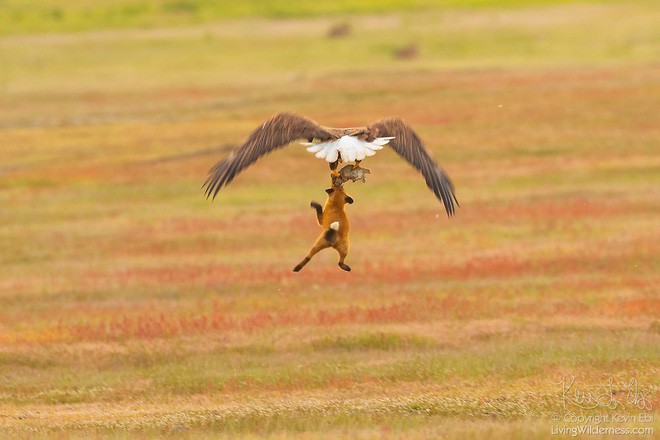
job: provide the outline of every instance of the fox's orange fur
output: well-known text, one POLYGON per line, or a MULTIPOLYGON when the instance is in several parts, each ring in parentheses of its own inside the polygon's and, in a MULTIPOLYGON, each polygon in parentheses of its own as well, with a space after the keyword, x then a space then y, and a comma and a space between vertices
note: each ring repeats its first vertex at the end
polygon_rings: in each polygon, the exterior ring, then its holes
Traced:
POLYGON ((349 239, 349 233, 350 225, 345 210, 345 203, 352 204, 354 200, 346 194, 342 186, 333 186, 325 191, 328 193, 328 198, 323 208, 316 202, 311 202, 310 206, 316 210, 318 224, 325 229, 318 238, 309 253, 293 270, 296 272, 300 271, 311 259, 315 254, 324 249, 330 247, 334 248, 339 254, 339 260, 338 264, 343 270, 350 271, 351 269, 344 261, 349 251, 350 240, 349 239), (338 222, 338 227, 334 230, 333 223, 336 227, 338 222))

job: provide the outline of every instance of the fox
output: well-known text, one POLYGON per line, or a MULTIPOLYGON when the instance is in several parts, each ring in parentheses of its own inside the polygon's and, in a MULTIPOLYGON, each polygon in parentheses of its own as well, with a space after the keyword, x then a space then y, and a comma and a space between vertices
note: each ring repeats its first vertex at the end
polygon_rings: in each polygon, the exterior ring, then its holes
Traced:
POLYGON ((323 208, 319 203, 313 201, 309 204, 316 212, 317 223, 325 229, 317 239, 309 253, 292 271, 299 272, 312 258, 318 252, 329 247, 334 248, 339 254, 339 259, 338 266, 345 271, 351 271, 351 268, 344 261, 348 254, 350 245, 349 234, 350 225, 345 210, 345 204, 354 204, 354 200, 346 194, 342 186, 334 186, 325 190, 328 198, 323 208))

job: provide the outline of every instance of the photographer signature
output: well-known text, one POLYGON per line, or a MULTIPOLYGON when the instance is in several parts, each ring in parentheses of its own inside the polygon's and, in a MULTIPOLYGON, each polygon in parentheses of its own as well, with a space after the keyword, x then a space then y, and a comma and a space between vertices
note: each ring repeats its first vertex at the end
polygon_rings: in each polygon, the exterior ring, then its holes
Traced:
POLYGON ((589 390, 581 390, 575 384, 575 378, 574 376, 569 379, 562 377, 561 381, 556 384, 561 386, 561 396, 564 409, 569 406, 584 409, 606 408, 611 410, 618 409, 625 409, 626 405, 630 405, 641 410, 647 410, 651 411, 653 408, 651 395, 653 391, 651 387, 641 390, 638 385, 636 377, 624 384, 623 390, 617 390, 611 377, 605 385, 600 385, 598 388, 589 390), (625 399, 621 396, 625 391, 625 399))

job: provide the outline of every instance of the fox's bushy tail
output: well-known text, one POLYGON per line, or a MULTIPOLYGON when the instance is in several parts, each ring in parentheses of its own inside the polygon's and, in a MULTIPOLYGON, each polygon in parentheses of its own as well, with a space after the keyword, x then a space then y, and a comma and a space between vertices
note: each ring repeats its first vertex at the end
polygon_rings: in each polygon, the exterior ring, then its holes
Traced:
POLYGON ((333 243, 336 241, 337 237, 337 232, 339 228, 339 223, 340 222, 336 221, 332 223, 331 223, 329 228, 325 231, 324 237, 329 243, 333 243))

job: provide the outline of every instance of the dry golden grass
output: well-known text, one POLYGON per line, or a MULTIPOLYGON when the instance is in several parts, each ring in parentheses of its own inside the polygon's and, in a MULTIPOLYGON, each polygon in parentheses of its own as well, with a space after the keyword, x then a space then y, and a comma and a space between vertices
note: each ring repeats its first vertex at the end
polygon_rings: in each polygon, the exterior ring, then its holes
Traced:
MULTIPOLYGON (((370 17, 347 38, 327 40, 325 19, 278 21, 247 20, 199 27, 0 37, 0 57, 11 60, 0 68, 0 205, 0 434, 10 437, 127 437, 220 438, 269 436, 273 438, 546 438, 561 403, 557 381, 574 375, 584 389, 596 389, 612 377, 619 393, 633 377, 643 387, 657 387, 660 338, 660 225, 660 158, 658 36, 658 7, 615 3, 472 11, 441 10, 370 17), (308 202, 325 196, 328 167, 294 146, 272 155, 244 173, 210 205, 199 188, 209 167, 268 115, 284 109, 308 114, 328 126, 354 126, 388 114, 402 114, 417 130, 456 183, 461 209, 451 221, 415 172, 386 150, 365 163, 372 171, 368 184, 350 184, 352 229, 351 274, 340 271, 332 254, 320 254, 299 275, 291 272, 318 232, 308 202), (401 64, 389 55, 401 37, 417 36, 421 57, 401 64), (356 63, 342 68, 318 55, 328 52, 356 63)), ((658 406, 657 390, 648 397, 658 406)))

